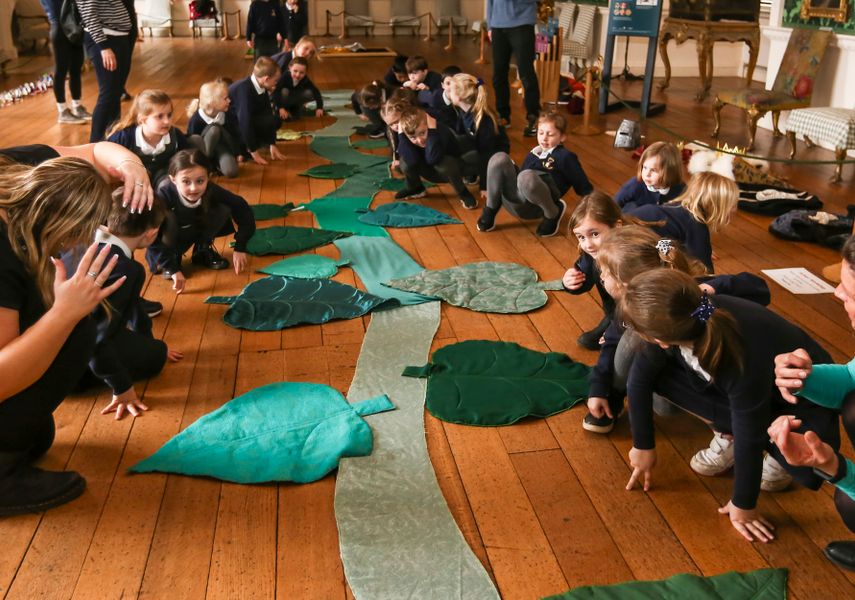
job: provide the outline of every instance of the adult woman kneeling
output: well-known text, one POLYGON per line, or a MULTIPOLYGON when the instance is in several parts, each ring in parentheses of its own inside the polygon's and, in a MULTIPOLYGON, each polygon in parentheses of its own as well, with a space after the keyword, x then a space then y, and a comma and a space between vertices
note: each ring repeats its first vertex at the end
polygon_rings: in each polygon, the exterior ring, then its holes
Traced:
POLYGON ((56 257, 60 251, 89 243, 98 225, 104 221, 111 208, 110 187, 93 165, 79 158, 52 158, 34 167, 16 164, 0 157, 0 515, 38 512, 67 502, 82 494, 86 481, 76 472, 47 472, 31 465, 50 448, 54 437, 53 411, 72 390, 86 368, 94 347, 95 327, 88 314, 123 283, 123 278, 102 289, 116 261, 105 262, 108 248, 96 255, 97 244, 90 245, 74 274, 69 275, 56 257))

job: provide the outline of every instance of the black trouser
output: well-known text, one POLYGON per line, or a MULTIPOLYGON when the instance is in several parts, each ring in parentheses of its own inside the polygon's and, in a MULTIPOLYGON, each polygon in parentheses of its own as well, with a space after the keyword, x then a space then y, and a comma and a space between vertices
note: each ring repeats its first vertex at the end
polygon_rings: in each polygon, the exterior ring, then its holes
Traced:
POLYGON ((461 167, 461 160, 456 157, 446 156, 436 165, 429 165, 423 162, 412 165, 401 161, 400 165, 407 182, 407 188, 413 190, 423 186, 421 178, 434 183, 449 183, 461 198, 469 193, 463 181, 461 167))
POLYGON ((82 44, 72 44, 67 38, 58 24, 51 24, 50 35, 53 51, 55 67, 54 74, 54 84, 53 88, 55 97, 57 103, 65 103, 66 99, 65 92, 65 83, 67 77, 72 100, 81 100, 81 74, 84 61, 84 52, 82 44))
POLYGON ((193 245, 195 252, 212 244, 214 238, 235 233, 231 218, 231 212, 225 204, 216 204, 208 210, 204 220, 201 224, 191 224, 182 228, 173 212, 168 212, 163 226, 157 240, 149 246, 146 252, 146 260, 152 272, 158 272, 173 258, 177 258, 180 265, 180 257, 193 245))
POLYGON ((534 25, 523 25, 511 28, 495 28, 491 29, 493 68, 493 83, 496 96, 496 108, 500 117, 509 119, 511 114, 510 105, 509 72, 511 55, 515 56, 520 79, 523 85, 525 106, 528 120, 534 120, 540 113, 540 96, 537 77, 533 64, 535 57, 534 45, 535 41, 534 25))
POLYGON ((107 129, 121 116, 121 96, 124 90, 130 67, 132 49, 130 36, 108 36, 107 41, 103 44, 104 48, 112 49, 116 57, 117 68, 111 72, 105 69, 102 60, 101 51, 87 32, 85 38, 86 51, 93 63, 99 88, 98 98, 93 111, 92 125, 89 142, 97 142, 104 139, 107 129))
POLYGON ((305 104, 316 100, 310 89, 304 89, 296 91, 285 88, 280 91, 280 104, 294 117, 299 117, 305 104))
POLYGON ((269 57, 279 52, 279 43, 276 38, 268 38, 255 36, 253 42, 254 55, 256 60, 260 57, 265 56, 269 57))
MULTIPOLYGON (((150 334, 139 333, 123 327, 112 337, 111 341, 119 360, 125 367, 132 380, 137 381, 153 377, 160 373, 166 363, 168 346, 161 340, 155 338, 150 334)), ((85 379, 83 389, 90 387, 102 380, 102 375, 90 366, 90 373, 85 379)), ((113 390, 114 393, 121 393, 127 390, 113 390)))
POLYGON ((251 125, 257 141, 257 148, 250 150, 255 151, 266 147, 276 143, 276 133, 281 124, 281 120, 276 116, 272 114, 254 115, 251 116, 251 125))
POLYGON ((53 439, 53 412, 73 390, 85 372, 95 346, 95 325, 91 318, 85 317, 74 329, 54 360, 42 376, 29 387, 0 402, 0 453, 29 453, 31 458, 36 458, 47 450, 53 439))
MULTIPOLYGON (((855 532, 855 501, 847 494, 836 488, 834 498, 835 505, 845 525, 850 531, 855 532)), ((855 392, 851 392, 844 400, 841 407, 841 417, 844 428, 851 442, 855 445, 855 392)), ((823 441, 829 442, 824 437, 823 441)))

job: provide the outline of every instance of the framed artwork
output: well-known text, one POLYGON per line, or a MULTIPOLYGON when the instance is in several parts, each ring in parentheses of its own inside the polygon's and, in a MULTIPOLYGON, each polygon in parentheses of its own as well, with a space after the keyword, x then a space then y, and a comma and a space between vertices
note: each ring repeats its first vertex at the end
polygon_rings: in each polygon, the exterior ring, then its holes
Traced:
POLYGON ((803 0, 800 15, 802 19, 806 19, 814 17, 821 18, 829 18, 841 23, 846 22, 848 16, 849 0, 803 0))

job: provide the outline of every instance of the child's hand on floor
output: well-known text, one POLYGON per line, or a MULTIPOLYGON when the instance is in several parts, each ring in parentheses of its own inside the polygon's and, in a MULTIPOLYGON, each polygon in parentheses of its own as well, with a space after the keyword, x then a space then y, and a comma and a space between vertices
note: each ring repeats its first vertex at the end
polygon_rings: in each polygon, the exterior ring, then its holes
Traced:
POLYGON ((318 108, 315 112, 315 116, 319 118, 324 116, 325 114, 324 109, 318 108))
POLYGON ((730 517, 731 523, 736 530, 749 542, 753 542, 755 538, 760 541, 766 543, 775 539, 774 525, 762 516, 757 509, 741 509, 735 506, 729 501, 725 506, 718 509, 719 514, 726 514, 730 517))
POLYGON ((140 416, 140 411, 146 411, 150 409, 137 397, 133 385, 127 390, 119 395, 113 394, 111 403, 101 411, 101 414, 116 413, 115 420, 121 420, 127 411, 134 417, 140 416))
POLYGON ((284 120, 288 120, 291 116, 289 112, 285 109, 284 108, 280 108, 278 112, 280 119, 284 120))
POLYGON ((180 361, 184 357, 183 353, 177 350, 168 347, 167 352, 167 359, 171 362, 176 362, 180 361))
POLYGON ((186 279, 181 271, 178 271, 173 274, 171 278, 173 281, 173 289, 177 294, 181 294, 185 290, 186 279))
POLYGON ((234 250, 232 259, 234 270, 236 274, 239 274, 245 270, 247 263, 247 254, 243 252, 235 251, 234 250))
POLYGON ((656 449, 644 450, 633 447, 629 453, 630 464, 633 468, 633 472, 626 486, 626 490, 632 490, 637 482, 643 484, 643 491, 649 491, 652 483, 652 471, 656 463, 656 449))
POLYGON ((579 289, 584 283, 586 279, 585 274, 579 271, 575 267, 566 271, 563 277, 562 282, 565 288, 571 290, 579 289))
POLYGON ((269 164, 269 162, 261 156, 260 152, 256 150, 250 153, 252 158, 256 163, 260 165, 265 166, 269 164))
POLYGON ((369 117, 363 114, 359 114, 361 115, 358 115, 359 119, 363 121, 369 121, 369 117))
POLYGON ((270 153, 271 159, 275 161, 284 160, 284 155, 279 151, 278 147, 273 143, 270 147, 270 153))

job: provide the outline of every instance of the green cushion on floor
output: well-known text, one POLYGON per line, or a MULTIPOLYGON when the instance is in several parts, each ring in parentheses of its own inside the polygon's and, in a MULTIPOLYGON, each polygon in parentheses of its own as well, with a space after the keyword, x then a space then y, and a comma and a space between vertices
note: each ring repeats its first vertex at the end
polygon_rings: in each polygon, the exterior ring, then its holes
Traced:
POLYGON ((587 398, 589 367, 575 362, 564 354, 537 352, 509 342, 474 340, 446 346, 435 352, 430 363, 421 367, 406 367, 403 376, 428 378, 426 406, 429 412, 441 420, 461 424, 487 426, 509 425, 527 416, 546 417, 568 409, 587 398))
POLYGON ((337 467, 340 457, 368 456, 373 450, 373 435, 370 427, 361 417, 396 408, 385 395, 350 405, 336 389, 321 384, 284 382, 262 386, 234 399, 215 411, 202 417, 162 446, 155 454, 132 467, 131 472, 161 472, 208 476, 227 481, 249 484, 276 481, 292 481, 302 483, 318 480, 337 467))
POLYGON ((350 232, 335 231, 306 227, 284 226, 274 226, 270 227, 257 229, 247 244, 247 253, 254 255, 279 254, 290 254, 328 244, 337 239, 350 236, 350 232))
POLYGON ((336 261, 324 256, 312 254, 305 254, 280 260, 258 270, 259 272, 271 275, 308 279, 327 279, 333 277, 338 271, 338 267, 346 265, 348 261, 336 261))

